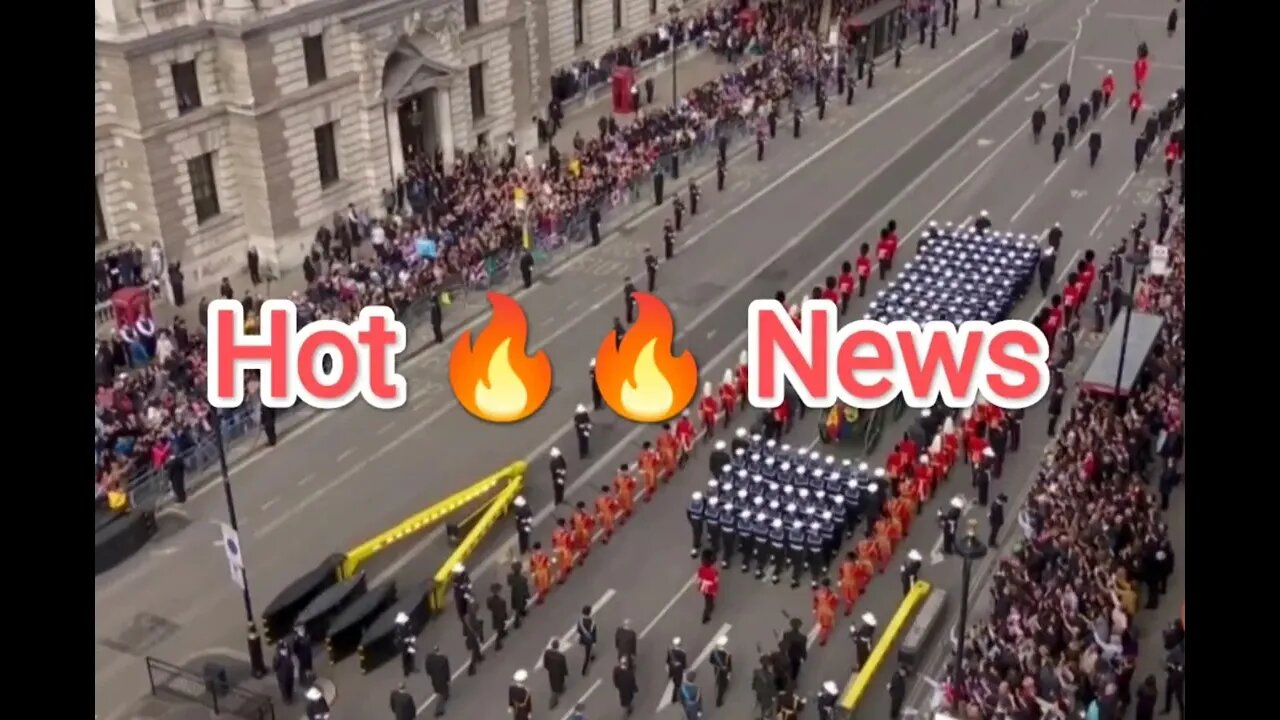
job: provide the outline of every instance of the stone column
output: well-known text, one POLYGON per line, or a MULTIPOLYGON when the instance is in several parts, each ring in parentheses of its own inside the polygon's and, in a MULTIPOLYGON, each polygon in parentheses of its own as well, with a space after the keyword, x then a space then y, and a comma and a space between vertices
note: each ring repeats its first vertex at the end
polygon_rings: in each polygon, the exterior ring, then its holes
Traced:
POLYGON ((435 122, 437 130, 437 139, 440 144, 446 168, 451 167, 454 161, 454 141, 452 125, 452 112, 450 98, 451 92, 449 88, 443 87, 436 90, 435 109, 435 122))
POLYGON ((402 139, 400 130, 399 109, 400 101, 390 101, 385 104, 384 109, 386 121, 388 150, 388 156, 390 160, 390 171, 392 175, 390 182, 394 183, 396 178, 402 176, 405 170, 402 139))

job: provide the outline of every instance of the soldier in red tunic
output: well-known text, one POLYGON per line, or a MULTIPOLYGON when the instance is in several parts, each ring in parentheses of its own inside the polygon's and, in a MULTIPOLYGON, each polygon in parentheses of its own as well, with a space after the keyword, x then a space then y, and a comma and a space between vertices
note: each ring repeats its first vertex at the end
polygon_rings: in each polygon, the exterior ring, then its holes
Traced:
POLYGON ((704 396, 700 403, 699 407, 701 420, 702 420, 706 437, 710 438, 714 435, 715 423, 718 412, 718 404, 714 393, 712 384, 709 381, 704 384, 704 396))
POLYGON ((720 408, 723 415, 724 427, 729 427, 733 413, 736 407, 737 397, 736 387, 733 372, 730 370, 725 370, 719 391, 720 397, 720 408))
POLYGON ((747 361, 748 356, 745 350, 739 354, 739 361, 736 369, 737 381, 737 386, 736 388, 741 409, 746 409, 749 380, 749 373, 747 361))

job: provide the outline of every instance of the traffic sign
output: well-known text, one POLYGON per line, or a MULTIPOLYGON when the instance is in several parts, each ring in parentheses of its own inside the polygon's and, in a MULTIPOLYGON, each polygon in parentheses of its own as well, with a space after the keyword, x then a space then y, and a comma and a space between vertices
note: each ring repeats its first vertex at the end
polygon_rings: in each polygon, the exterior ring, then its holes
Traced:
POLYGON ((1163 276, 1168 274, 1169 270, 1169 248, 1165 245, 1152 245, 1150 255, 1150 266, 1149 270, 1150 274, 1157 276, 1163 276))
POLYGON ((219 523, 222 536, 222 543, 229 567, 230 573, 234 583, 243 590, 244 586, 244 566, 240 543, 236 530, 224 523, 219 523))

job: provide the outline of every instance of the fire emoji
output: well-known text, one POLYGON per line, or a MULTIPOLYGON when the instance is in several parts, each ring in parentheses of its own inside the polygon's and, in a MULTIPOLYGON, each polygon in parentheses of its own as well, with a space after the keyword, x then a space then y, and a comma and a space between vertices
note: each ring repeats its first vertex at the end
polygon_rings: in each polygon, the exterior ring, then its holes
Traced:
POLYGON ((513 423, 530 416, 540 408, 550 394, 552 382, 552 367, 546 352, 541 350, 531 356, 525 355, 528 336, 528 324, 524 311, 514 299, 500 293, 491 292, 486 295, 494 312, 488 325, 478 334, 473 345, 470 330, 464 331, 453 347, 449 364, 449 378, 454 394, 466 410, 478 418, 492 423, 513 423))
POLYGON ((616 341, 616 331, 612 331, 603 339, 596 356, 596 378, 603 399, 618 415, 636 422, 656 423, 665 421, 677 415, 693 400, 697 388, 698 368, 695 360, 687 349, 678 358, 671 355, 674 327, 670 311, 662 301, 650 294, 637 292, 634 296, 638 305, 639 319, 625 334, 619 346, 616 341))

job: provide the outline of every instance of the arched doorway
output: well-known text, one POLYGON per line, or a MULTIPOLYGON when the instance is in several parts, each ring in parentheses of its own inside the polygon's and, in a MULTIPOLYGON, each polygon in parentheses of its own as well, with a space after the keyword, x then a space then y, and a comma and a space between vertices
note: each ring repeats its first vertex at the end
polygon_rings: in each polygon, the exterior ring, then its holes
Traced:
POLYGON ((397 158, 407 163, 418 157, 431 157, 438 148, 447 156, 452 155, 452 138, 448 87, 453 70, 426 57, 418 47, 407 38, 402 37, 394 47, 384 63, 382 81, 382 96, 387 105, 388 133, 393 145, 391 149, 393 170, 398 175, 397 158))

